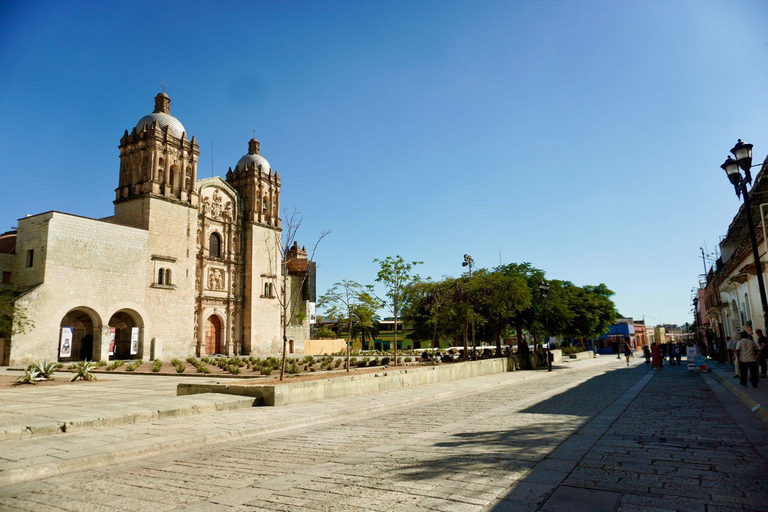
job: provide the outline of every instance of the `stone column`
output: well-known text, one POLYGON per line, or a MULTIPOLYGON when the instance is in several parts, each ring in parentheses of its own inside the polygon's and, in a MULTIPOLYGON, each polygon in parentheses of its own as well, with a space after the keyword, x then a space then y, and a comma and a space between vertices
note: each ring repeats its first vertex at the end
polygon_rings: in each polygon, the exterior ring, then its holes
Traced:
POLYGON ((109 349, 110 329, 108 325, 94 328, 94 344, 92 361, 109 361, 109 349))

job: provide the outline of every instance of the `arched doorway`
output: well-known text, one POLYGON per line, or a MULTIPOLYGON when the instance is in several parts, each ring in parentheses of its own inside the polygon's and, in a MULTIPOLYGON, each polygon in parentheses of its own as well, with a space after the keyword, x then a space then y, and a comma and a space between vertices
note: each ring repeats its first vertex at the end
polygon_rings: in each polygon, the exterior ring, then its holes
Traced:
POLYGON ((220 319, 216 315, 212 315, 206 320, 204 329, 206 346, 206 354, 222 354, 221 343, 221 335, 222 331, 220 319))
POLYGON ((60 323, 58 361, 62 362, 81 361, 86 359, 93 360, 94 324, 92 318, 86 311, 75 309, 69 312, 65 315, 60 323), (62 338, 66 339, 62 344, 62 338))
POLYGON ((137 359, 141 357, 140 329, 141 327, 133 315, 126 311, 118 311, 109 319, 109 337, 107 341, 109 344, 109 360, 126 359, 137 359))

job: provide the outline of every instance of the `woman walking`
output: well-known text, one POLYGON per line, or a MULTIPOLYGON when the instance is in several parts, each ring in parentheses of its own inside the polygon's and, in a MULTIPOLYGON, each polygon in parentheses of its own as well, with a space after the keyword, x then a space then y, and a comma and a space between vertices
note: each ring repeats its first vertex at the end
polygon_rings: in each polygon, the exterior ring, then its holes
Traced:
POLYGON ((658 344, 654 344, 652 348, 652 367, 657 370, 662 370, 662 362, 663 360, 661 356, 661 352, 660 348, 658 344))

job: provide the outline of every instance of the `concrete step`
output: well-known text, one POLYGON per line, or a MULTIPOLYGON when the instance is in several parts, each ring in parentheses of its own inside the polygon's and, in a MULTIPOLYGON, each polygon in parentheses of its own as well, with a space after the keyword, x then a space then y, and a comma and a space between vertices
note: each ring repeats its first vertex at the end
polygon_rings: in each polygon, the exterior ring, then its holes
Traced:
POLYGON ((255 398, 213 393, 204 393, 196 395, 171 397, 155 397, 147 399, 140 404, 113 404, 108 408, 102 407, 95 409, 78 411, 71 417, 64 416, 61 420, 46 420, 18 425, 8 425, 0 426, 0 442, 42 436, 124 425, 144 423, 162 419, 207 414, 252 407, 255 398))

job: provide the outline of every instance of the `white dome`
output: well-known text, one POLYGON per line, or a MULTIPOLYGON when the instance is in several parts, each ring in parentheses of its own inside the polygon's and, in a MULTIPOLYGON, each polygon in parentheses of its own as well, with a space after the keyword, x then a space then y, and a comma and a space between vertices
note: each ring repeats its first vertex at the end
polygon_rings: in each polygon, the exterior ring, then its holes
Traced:
POLYGON ((181 139, 182 134, 186 131, 184 127, 178 119, 168 114, 160 112, 156 112, 145 116, 139 120, 136 126, 137 132, 140 132, 145 126, 148 128, 156 121, 161 129, 168 127, 169 133, 181 139))
POLYGON ((237 164, 235 170, 239 171, 252 164, 255 163, 257 169, 260 165, 264 172, 268 172, 271 168, 269 162, 263 157, 259 154, 247 154, 240 159, 237 164))

